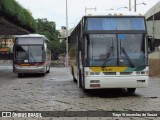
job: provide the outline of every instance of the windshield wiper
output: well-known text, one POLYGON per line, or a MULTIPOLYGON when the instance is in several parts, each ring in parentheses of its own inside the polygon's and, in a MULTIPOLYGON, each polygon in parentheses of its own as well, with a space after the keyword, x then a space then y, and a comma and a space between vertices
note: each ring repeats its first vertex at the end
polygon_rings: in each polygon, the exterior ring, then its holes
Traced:
POLYGON ((113 47, 110 47, 110 49, 108 53, 106 55, 103 65, 103 67, 105 67, 108 61, 111 54, 113 50, 113 47))
POLYGON ((135 66, 131 60, 127 53, 123 47, 121 47, 121 49, 122 53, 126 56, 127 60, 128 60, 131 67, 135 67, 135 66))
MULTIPOLYGON (((28 55, 31 56, 32 59, 31 60, 33 60, 33 62, 36 62, 35 58, 33 57, 32 53, 28 53, 30 54, 28 55)), ((30 59, 30 57, 29 57, 29 61, 30 59)))

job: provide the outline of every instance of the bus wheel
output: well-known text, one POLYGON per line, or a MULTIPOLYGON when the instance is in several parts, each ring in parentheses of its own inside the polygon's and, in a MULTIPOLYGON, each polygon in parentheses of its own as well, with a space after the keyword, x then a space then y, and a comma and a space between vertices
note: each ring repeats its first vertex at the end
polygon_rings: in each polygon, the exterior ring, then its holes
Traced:
POLYGON ((130 94, 133 94, 135 92, 136 88, 127 88, 127 92, 130 94))
POLYGON ((77 81, 74 76, 73 68, 72 67, 71 71, 73 79, 73 83, 74 81, 76 84, 77 81))
POLYGON ((50 73, 50 69, 48 70, 47 71, 46 73, 50 73))
POLYGON ((81 70, 79 70, 79 79, 78 84, 80 85, 78 85, 81 89, 82 87, 82 79, 81 70))
POLYGON ((73 82, 75 82, 76 84, 77 81, 74 77, 73 75, 73 82))
POLYGON ((18 78, 22 78, 22 73, 18 73, 18 78))
POLYGON ((49 68, 46 73, 50 73, 50 65, 49 68))
POLYGON ((46 73, 41 73, 42 76, 45 76, 46 73))
POLYGON ((87 89, 83 88, 83 91, 87 93, 88 91, 89 93, 90 89, 87 89))

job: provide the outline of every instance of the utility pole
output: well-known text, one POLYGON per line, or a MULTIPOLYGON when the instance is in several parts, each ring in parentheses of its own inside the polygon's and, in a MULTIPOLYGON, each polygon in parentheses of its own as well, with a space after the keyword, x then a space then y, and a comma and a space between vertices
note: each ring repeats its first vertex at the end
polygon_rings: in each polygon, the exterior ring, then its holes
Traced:
POLYGON ((68 60, 69 62, 68 57, 68 5, 67 0, 66 1, 66 62, 65 60, 66 64, 66 67, 68 67, 68 60))
POLYGON ((135 1, 135 5, 134 3, 135 7, 135 13, 136 11, 136 0, 135 1))
POLYGON ((129 11, 131 11, 131 0, 129 0, 129 11))

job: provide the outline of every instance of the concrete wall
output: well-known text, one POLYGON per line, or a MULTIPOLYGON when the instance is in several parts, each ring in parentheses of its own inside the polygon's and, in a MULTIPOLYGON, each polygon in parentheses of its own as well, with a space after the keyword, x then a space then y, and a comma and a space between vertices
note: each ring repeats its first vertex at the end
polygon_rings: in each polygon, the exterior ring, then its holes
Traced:
POLYGON ((155 22, 152 21, 148 21, 146 22, 147 26, 147 30, 149 35, 154 36, 155 39, 160 39, 160 20, 156 20, 155 22), (154 35, 153 32, 153 28, 154 30, 154 35))

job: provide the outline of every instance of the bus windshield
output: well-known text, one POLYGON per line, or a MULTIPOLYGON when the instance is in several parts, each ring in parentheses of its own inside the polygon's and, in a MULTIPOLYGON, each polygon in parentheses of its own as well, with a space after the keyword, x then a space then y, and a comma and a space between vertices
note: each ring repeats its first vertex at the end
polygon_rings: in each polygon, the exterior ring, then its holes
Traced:
POLYGON ((15 60, 18 62, 32 63, 33 62, 43 62, 43 46, 41 45, 32 45, 34 46, 30 45, 31 46, 23 45, 16 45, 15 48, 15 60))
POLYGON ((104 17, 96 18, 92 17, 94 18, 87 18, 86 23, 86 30, 145 30, 145 22, 144 18, 137 18, 133 17, 129 18, 125 17, 127 18, 108 18, 104 17))
POLYGON ((147 57, 145 53, 145 35, 141 34, 99 34, 89 34, 89 37, 86 38, 87 42, 86 51, 88 51, 86 61, 86 66, 123 66, 132 67, 141 66, 145 66, 148 64, 147 61, 147 57))

